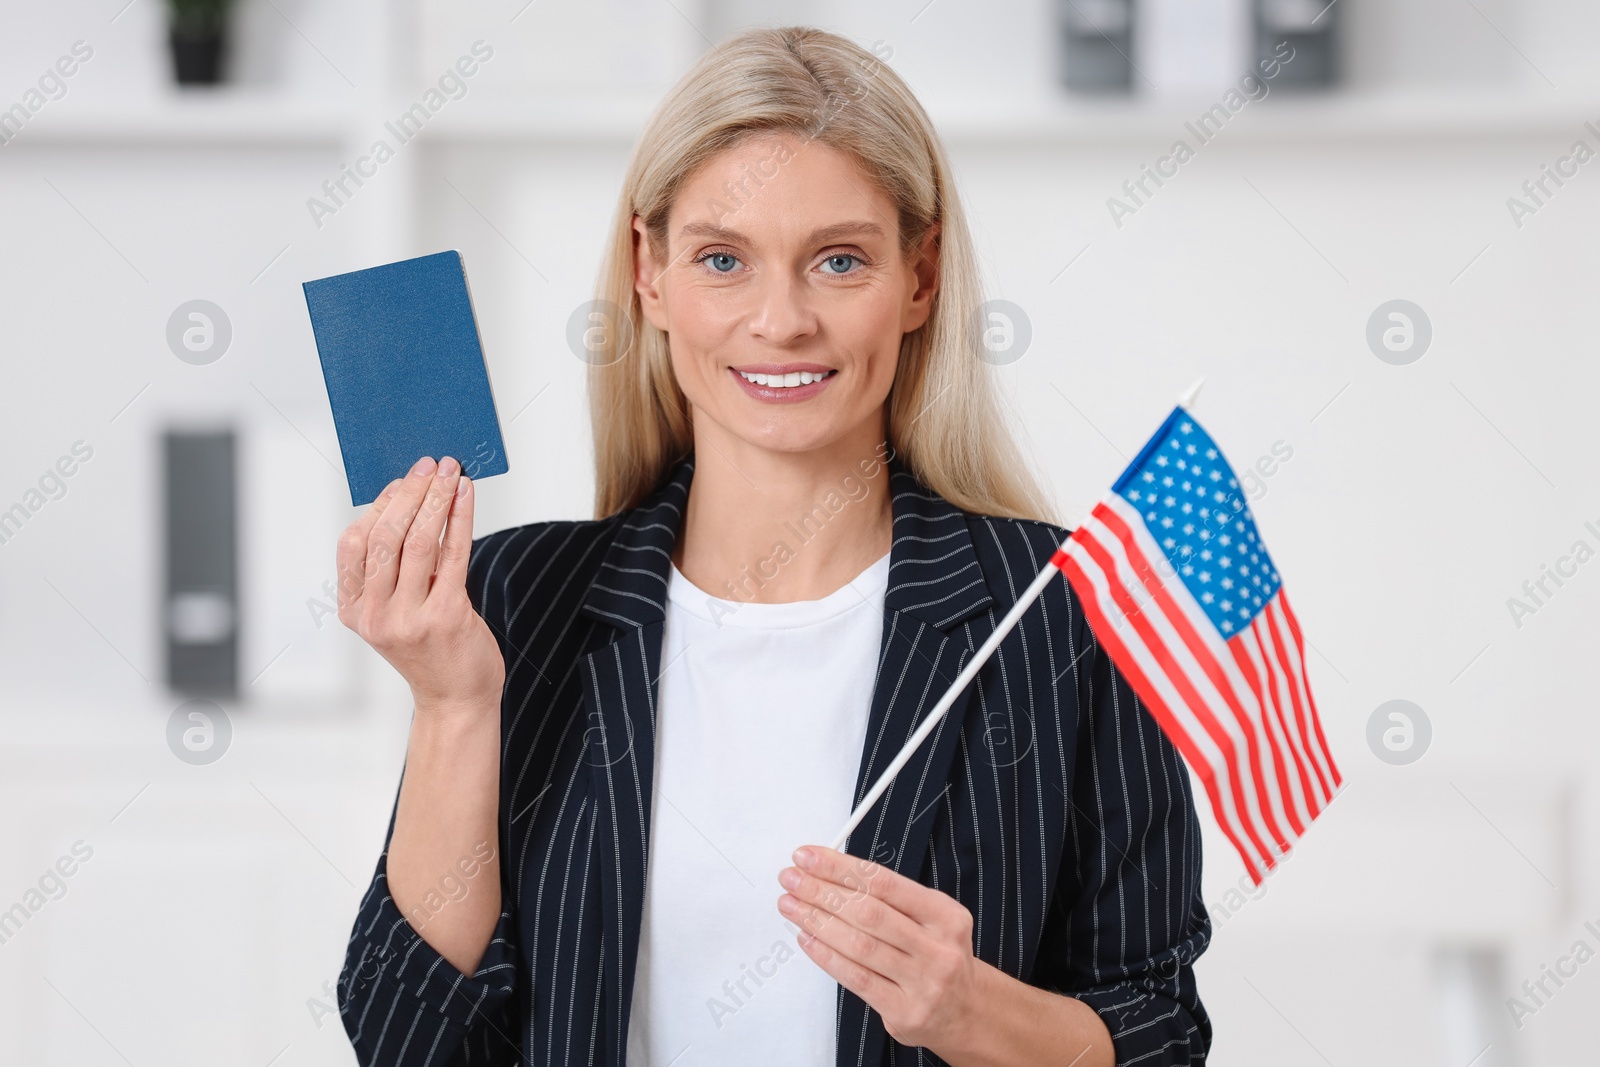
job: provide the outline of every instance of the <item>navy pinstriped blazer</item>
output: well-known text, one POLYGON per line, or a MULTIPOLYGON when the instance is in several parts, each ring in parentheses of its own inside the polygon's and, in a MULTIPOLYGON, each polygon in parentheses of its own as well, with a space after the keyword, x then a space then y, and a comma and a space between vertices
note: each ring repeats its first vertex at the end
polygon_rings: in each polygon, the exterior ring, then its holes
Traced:
MULTIPOLYGON (((498 637, 506 662, 499 834, 504 912, 476 974, 463 976, 431 948, 395 906, 386 887, 385 854, 359 910, 338 986, 341 1015, 361 1063, 421 1067, 470 1064, 623 1066, 643 903, 652 800, 655 712, 669 564, 694 468, 691 457, 643 506, 603 520, 537 523, 490 534, 474 542, 468 579, 469 597, 498 637)), ((1200 834, 1187 773, 1177 753, 1101 650, 1065 580, 1051 584, 850 838, 847 847, 960 900, 974 914, 974 954, 1016 978, 1081 999, 1097 1011, 1113 1035, 1118 1065, 1202 1064, 1212 1033, 1190 968, 1211 934, 1200 892, 1200 834)), ((890 458, 893 540, 878 670, 852 804, 857 802, 1067 533, 1058 526, 966 514, 927 489, 890 458)), ((841 986, 835 1019, 838 1067, 940 1064, 938 1056, 893 1042, 876 1012, 841 986)))

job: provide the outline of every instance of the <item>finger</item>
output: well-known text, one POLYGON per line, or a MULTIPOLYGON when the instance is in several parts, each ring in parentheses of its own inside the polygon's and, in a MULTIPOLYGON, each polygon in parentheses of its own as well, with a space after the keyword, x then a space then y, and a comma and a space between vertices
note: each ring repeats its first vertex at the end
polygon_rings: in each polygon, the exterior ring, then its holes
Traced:
POLYGON ((431 457, 422 457, 403 479, 391 502, 377 522, 369 538, 364 575, 365 583, 363 595, 379 603, 386 601, 394 593, 406 536, 427 490, 432 483, 435 464, 431 457))
POLYGON ((819 938, 803 932, 796 938, 808 957, 842 986, 854 993, 885 1017, 899 1017, 907 996, 894 982, 840 953, 819 938))
POLYGON ((475 496, 474 486, 470 478, 463 475, 459 479, 451 503, 438 566, 438 583, 450 587, 465 588, 472 542, 475 496))
POLYGON ((803 929, 805 933, 820 939, 832 949, 858 964, 895 983, 908 982, 916 972, 916 959, 900 948, 852 924, 845 915, 822 906, 807 903, 790 894, 784 894, 778 901, 780 912, 803 929))
POLYGON ((402 482, 399 478, 388 484, 362 515, 345 530, 339 539, 336 558, 337 606, 341 609, 360 597, 364 586, 364 563, 371 529, 391 501, 395 492, 402 482))
POLYGON ((443 531, 461 472, 460 464, 450 457, 441 458, 407 534, 403 548, 396 589, 396 593, 412 600, 422 600, 427 594, 438 558, 440 536, 443 531))
POLYGON ((841 885, 857 893, 869 893, 920 925, 941 928, 945 917, 947 895, 920 884, 867 858, 848 855, 824 846, 808 845, 796 850, 794 856, 797 866, 819 878, 841 885), (811 858, 809 867, 805 857, 808 852, 811 858))
POLYGON ((882 939, 904 953, 914 954, 928 943, 929 935, 919 924, 883 900, 865 891, 859 882, 853 887, 823 879, 794 868, 788 868, 780 873, 779 880, 798 901, 833 915, 864 933, 882 939))

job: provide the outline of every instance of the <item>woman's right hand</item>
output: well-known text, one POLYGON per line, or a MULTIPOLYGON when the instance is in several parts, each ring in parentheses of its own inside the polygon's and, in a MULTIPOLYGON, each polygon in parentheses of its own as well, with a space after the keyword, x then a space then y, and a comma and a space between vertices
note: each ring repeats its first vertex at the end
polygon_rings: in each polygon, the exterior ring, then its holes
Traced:
POLYGON ((504 678, 504 662, 496 639, 470 602, 465 585, 472 539, 474 489, 457 461, 447 456, 436 465, 430 456, 422 458, 405 477, 390 484, 338 540, 338 617, 400 672, 410 686, 418 713, 452 713, 498 709, 504 678))

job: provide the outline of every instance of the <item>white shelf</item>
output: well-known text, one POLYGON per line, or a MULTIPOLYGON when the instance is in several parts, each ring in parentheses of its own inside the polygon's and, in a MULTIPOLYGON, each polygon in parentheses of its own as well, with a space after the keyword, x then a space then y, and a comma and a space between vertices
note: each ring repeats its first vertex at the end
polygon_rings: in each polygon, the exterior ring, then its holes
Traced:
MULTIPOLYGON (((39 114, 6 146, 89 146, 341 147, 384 135, 384 123, 401 114, 412 101, 400 99, 370 109, 271 94, 223 90, 152 98, 119 105, 78 103, 39 114)), ((1281 142, 1442 139, 1477 140, 1545 136, 1584 136, 1583 122, 1600 113, 1600 96, 1464 88, 1449 92, 1334 93, 1324 96, 1292 96, 1281 90, 1260 101, 1250 102, 1230 119, 1220 136, 1226 141, 1281 142)), ((1129 100, 929 101, 927 106, 943 136, 953 144, 1046 147, 1096 143, 1140 143, 1189 135, 1184 128, 1219 99, 1200 96, 1186 102, 1129 100)), ((630 146, 658 101, 645 97, 581 98, 534 97, 450 102, 424 128, 419 140, 461 148, 573 143, 630 146)))
POLYGON ((223 89, 189 91, 113 104, 72 101, 50 107, 34 116, 7 147, 8 151, 29 145, 68 146, 169 147, 173 146, 304 147, 340 145, 351 129, 354 116, 349 107, 271 93, 223 89))
MULTIPOLYGON (((1465 87, 1452 91, 1399 91, 1377 94, 1337 92, 1324 95, 1293 95, 1278 89, 1262 100, 1247 102, 1216 135, 1225 141, 1271 142, 1445 139, 1499 139, 1550 134, 1580 136, 1586 119, 1599 113, 1600 96, 1562 97, 1552 93, 1497 91, 1465 87)), ((1050 146, 1089 143, 1141 142, 1181 137, 1195 140, 1185 127, 1221 100, 1221 93, 1184 101, 1064 100, 1012 107, 958 105, 942 108, 930 102, 929 109, 944 138, 953 143, 1050 146)))

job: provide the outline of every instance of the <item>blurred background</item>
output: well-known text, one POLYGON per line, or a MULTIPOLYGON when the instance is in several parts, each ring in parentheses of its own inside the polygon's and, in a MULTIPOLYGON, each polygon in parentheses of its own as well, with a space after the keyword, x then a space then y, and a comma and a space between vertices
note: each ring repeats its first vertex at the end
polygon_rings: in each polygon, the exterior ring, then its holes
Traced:
POLYGON ((709 43, 748 24, 814 23, 869 47, 917 90, 947 139, 994 303, 995 372, 1068 524, 1086 511, 1191 381, 1209 378, 1198 410, 1242 473, 1313 646, 1312 681, 1348 788, 1277 875, 1254 891, 1221 836, 1209 836, 1204 883, 1216 940, 1197 966, 1222 1065, 1542 1066, 1592 1061, 1600 987, 1600 879, 1596 638, 1600 636, 1600 459, 1593 445, 1600 161, 1600 7, 1572 0, 899 0, 868 5, 780 0, 239 0, 235 4, 151 0, 4 1, 0 13, 0 304, 5 360, 0 435, 0 1061, 16 1065, 353 1064, 332 997, 346 936, 383 839, 409 724, 404 684, 333 616, 334 538, 353 516, 300 282, 451 247, 464 254, 512 469, 481 485, 477 531, 591 512, 583 363, 566 344, 568 317, 588 299, 628 153, 651 107, 709 43))

